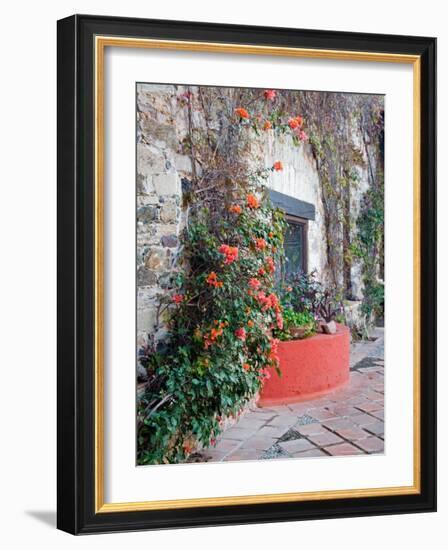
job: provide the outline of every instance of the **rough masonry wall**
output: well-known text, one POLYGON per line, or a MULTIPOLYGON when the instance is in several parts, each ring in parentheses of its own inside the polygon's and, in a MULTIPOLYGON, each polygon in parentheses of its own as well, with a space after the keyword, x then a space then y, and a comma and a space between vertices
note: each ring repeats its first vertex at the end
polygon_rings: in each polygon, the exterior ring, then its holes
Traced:
POLYGON ((185 118, 176 99, 177 92, 174 86, 160 86, 140 84, 137 89, 137 257, 137 349, 147 342, 147 334, 154 334, 156 339, 162 338, 165 332, 161 310, 160 298, 172 285, 172 278, 177 269, 178 239, 182 224, 181 207, 181 196, 182 178, 191 177, 191 161, 189 157, 179 154, 179 144, 186 132, 185 118))

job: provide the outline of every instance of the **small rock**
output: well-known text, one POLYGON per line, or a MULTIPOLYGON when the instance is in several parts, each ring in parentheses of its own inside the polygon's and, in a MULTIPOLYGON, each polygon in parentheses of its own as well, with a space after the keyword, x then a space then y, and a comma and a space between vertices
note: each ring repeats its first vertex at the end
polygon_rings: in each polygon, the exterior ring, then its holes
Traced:
POLYGON ((322 323, 321 327, 322 327, 323 332, 327 334, 335 334, 337 329, 336 324, 334 321, 330 321, 329 323, 322 323))

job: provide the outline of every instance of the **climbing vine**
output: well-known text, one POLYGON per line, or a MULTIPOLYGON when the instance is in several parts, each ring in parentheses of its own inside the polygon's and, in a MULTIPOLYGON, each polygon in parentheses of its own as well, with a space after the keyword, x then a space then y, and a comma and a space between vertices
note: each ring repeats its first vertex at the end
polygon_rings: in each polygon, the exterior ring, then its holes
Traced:
POLYGON ((384 223, 383 134, 384 118, 383 101, 381 96, 318 92, 300 92, 293 96, 307 121, 309 139, 318 169, 324 218, 329 283, 339 289, 340 294, 347 300, 360 299, 353 286, 352 271, 356 263, 360 265, 364 288, 362 292, 362 311, 368 324, 376 317, 382 316, 383 298, 383 285, 380 281, 384 268, 384 249, 383 245, 384 223), (365 193, 359 211, 354 205, 354 195, 359 195, 360 177, 362 170, 367 173, 369 187, 365 193))
POLYGON ((362 310, 369 322, 384 316, 384 283, 381 277, 383 268, 384 248, 384 186, 380 184, 375 188, 369 188, 363 196, 360 214, 357 221, 357 233, 352 249, 354 255, 362 261, 363 271, 364 295, 362 310))

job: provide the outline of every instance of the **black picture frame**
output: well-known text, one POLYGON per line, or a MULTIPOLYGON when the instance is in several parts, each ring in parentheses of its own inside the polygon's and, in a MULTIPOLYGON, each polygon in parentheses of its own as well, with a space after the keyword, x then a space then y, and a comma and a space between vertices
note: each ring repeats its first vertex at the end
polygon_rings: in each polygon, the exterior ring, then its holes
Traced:
POLYGON ((75 534, 201 526, 241 524, 436 511, 436 169, 436 42, 435 38, 200 23, 77 15, 58 21, 58 170, 58 411, 57 525, 59 529, 75 534), (420 262, 421 292, 420 296, 421 380, 420 451, 421 473, 419 494, 379 496, 292 502, 96 513, 95 508, 95 489, 94 292, 95 227, 94 192, 94 39, 96 35, 200 41, 207 42, 417 55, 421 62, 421 170, 420 179, 421 253, 420 262))

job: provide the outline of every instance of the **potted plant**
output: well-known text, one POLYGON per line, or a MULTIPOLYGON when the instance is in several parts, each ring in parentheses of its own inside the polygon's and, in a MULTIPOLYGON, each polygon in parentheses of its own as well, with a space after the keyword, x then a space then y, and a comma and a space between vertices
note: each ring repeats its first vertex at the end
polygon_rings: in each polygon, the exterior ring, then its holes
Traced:
POLYGON ((283 330, 276 330, 276 336, 280 341, 285 341, 293 339, 302 339, 312 335, 316 332, 316 323, 312 314, 307 311, 298 312, 290 307, 285 307, 283 310, 283 330))

